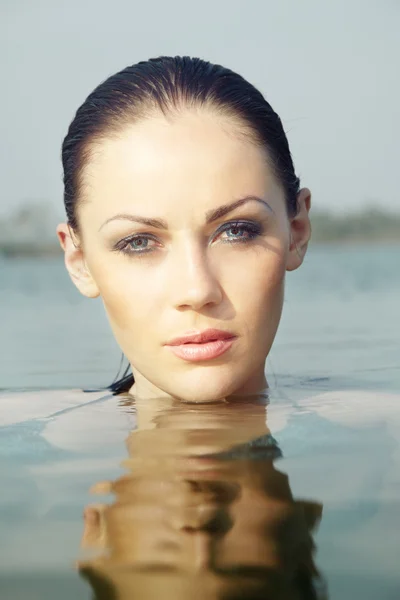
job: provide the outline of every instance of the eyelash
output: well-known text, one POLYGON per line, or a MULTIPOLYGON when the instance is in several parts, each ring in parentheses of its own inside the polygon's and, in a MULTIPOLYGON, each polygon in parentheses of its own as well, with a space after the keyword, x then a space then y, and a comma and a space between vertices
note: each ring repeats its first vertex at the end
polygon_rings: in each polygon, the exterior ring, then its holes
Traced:
MULTIPOLYGON (((239 243, 243 244, 247 244, 262 234, 262 225, 256 222, 250 222, 236 221, 224 224, 218 231, 216 235, 219 235, 224 232, 236 228, 247 233, 248 237, 242 238, 226 239, 222 243, 233 244, 239 243)), ((114 247, 113 250, 130 256, 135 255, 140 257, 154 251, 154 247, 142 250, 129 250, 128 247, 133 241, 143 239, 157 241, 152 235, 146 234, 136 234, 120 240, 114 247)))

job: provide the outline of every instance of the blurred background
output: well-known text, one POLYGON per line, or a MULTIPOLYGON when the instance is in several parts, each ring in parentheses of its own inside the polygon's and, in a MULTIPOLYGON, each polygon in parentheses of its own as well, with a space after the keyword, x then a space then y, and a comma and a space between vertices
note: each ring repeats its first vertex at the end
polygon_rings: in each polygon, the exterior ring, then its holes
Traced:
POLYGON ((304 266, 288 276, 284 317, 269 361, 270 381, 283 390, 306 384, 324 388, 351 387, 400 389, 399 313, 400 299, 400 202, 398 180, 398 141, 400 137, 400 81, 397 73, 400 55, 400 0, 245 0, 142 2, 123 0, 108 2, 96 0, 2 0, 0 7, 0 42, 2 75, 0 157, 1 180, 0 221, 0 271, 1 335, 0 388, 95 387, 110 383, 120 367, 120 353, 110 333, 101 301, 82 298, 66 275, 55 234, 56 223, 64 219, 60 146, 76 109, 99 82, 128 65, 153 56, 183 54, 201 57, 236 70, 259 88, 283 120, 299 177, 313 191, 313 240, 304 266))

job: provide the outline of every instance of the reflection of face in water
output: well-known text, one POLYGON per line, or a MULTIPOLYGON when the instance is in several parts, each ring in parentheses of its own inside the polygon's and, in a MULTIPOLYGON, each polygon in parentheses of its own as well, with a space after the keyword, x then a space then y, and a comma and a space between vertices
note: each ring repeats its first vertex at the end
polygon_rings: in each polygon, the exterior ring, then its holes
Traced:
MULTIPOLYGON (((317 598, 313 591, 313 581, 318 575, 313 562, 313 544, 310 532, 321 515, 321 506, 315 503, 294 501, 287 476, 275 468, 273 461, 279 451, 267 431, 255 443, 225 444, 230 431, 217 428, 179 430, 175 428, 136 432, 130 435, 127 446, 134 455, 126 463, 130 473, 111 484, 116 501, 102 509, 87 509, 84 543, 100 546, 107 552, 83 566, 82 572, 92 583, 98 598, 225 598, 317 598), (175 443, 177 438, 186 440, 184 444, 175 443)), ((180 421, 175 413, 175 424, 180 421)))

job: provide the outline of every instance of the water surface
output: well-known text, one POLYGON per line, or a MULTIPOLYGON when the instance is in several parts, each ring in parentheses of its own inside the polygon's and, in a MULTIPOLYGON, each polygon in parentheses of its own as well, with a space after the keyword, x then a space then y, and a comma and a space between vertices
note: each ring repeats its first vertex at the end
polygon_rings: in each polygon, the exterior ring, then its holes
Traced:
POLYGON ((141 403, 130 397, 115 397, 105 393, 55 392, 18 393, 1 398, 4 425, 0 430, 2 473, 0 575, 2 598, 90 598, 90 589, 98 592, 96 598, 220 598, 290 598, 377 599, 398 599, 400 584, 398 564, 400 538, 397 526, 400 513, 400 419, 397 395, 362 391, 314 393, 303 389, 291 403, 272 396, 266 406, 265 399, 250 398, 242 402, 190 406, 162 401, 141 403))
POLYGON ((304 267, 288 275, 284 313, 278 336, 266 368, 271 391, 269 401, 252 398, 247 402, 192 406, 159 402, 143 405, 130 397, 114 397, 103 390, 83 393, 80 388, 102 388, 115 377, 121 355, 111 335, 101 303, 82 298, 70 283, 60 260, 1 262, 0 297, 2 312, 0 379, 0 490, 0 596, 2 600, 92 598, 149 598, 315 598, 379 600, 399 599, 400 513, 400 365, 398 308, 400 304, 400 247, 388 247, 312 248, 304 267))

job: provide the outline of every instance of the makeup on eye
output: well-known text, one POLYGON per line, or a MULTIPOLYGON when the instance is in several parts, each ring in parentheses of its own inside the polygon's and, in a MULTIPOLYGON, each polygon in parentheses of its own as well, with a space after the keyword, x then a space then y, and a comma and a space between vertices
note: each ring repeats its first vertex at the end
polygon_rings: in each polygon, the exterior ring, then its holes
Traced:
POLYGON ((248 221, 237 221, 224 224, 217 232, 222 233, 233 232, 232 238, 230 235, 226 240, 227 242, 236 241, 248 241, 254 239, 260 235, 263 231, 261 223, 254 222, 248 221), (244 236, 240 236, 236 237, 239 232, 247 234, 244 236))
MULTIPOLYGON (((261 222, 252 220, 237 220, 224 223, 217 230, 211 238, 211 243, 220 237, 222 243, 233 244, 248 244, 257 238, 262 234, 264 229, 261 222), (226 234, 226 238, 221 237, 226 234)), ((144 232, 130 235, 122 239, 112 246, 112 250, 118 252, 129 255, 143 255, 152 252, 156 249, 159 242, 155 236, 148 233, 144 232), (153 241, 157 245, 148 246, 153 241)))
POLYGON ((118 243, 113 246, 112 250, 118 252, 125 254, 146 254, 152 251, 154 247, 147 247, 146 244, 150 241, 158 241, 148 234, 142 233, 140 234, 135 234, 122 239, 118 243), (134 247, 132 246, 129 251, 129 245, 137 243, 138 242, 143 242, 134 247))

